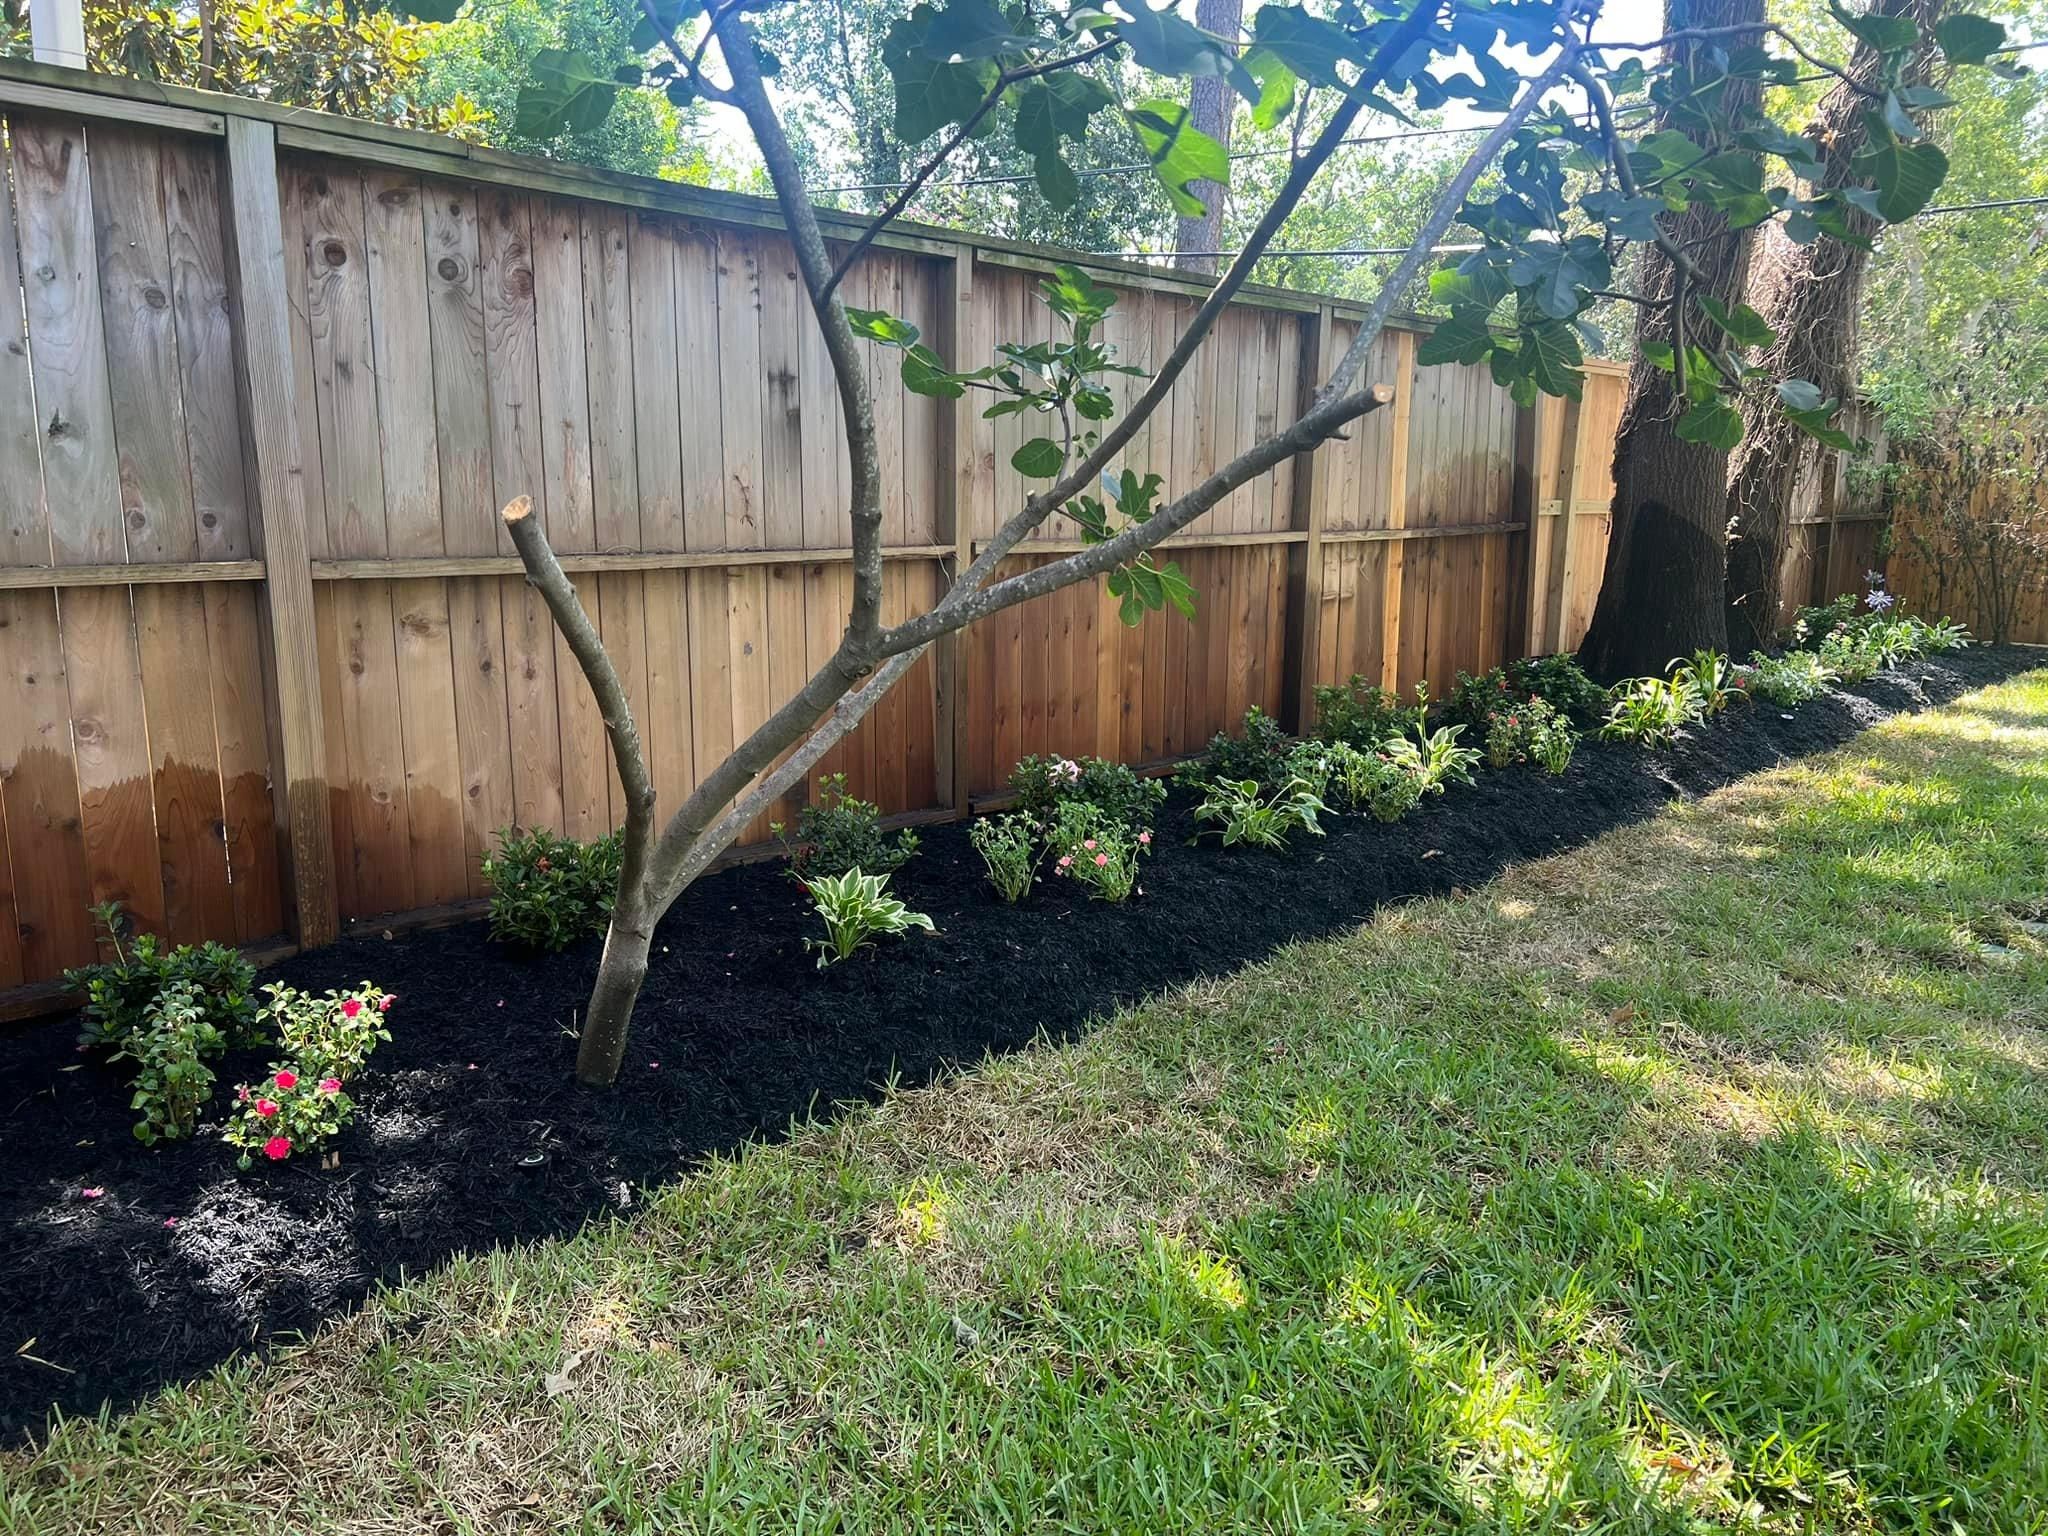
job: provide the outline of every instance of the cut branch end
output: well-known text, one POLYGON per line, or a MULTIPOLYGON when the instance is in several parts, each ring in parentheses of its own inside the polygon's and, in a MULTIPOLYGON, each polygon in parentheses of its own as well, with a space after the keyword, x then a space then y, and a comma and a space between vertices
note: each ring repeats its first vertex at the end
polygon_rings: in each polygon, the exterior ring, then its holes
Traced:
POLYGON ((508 525, 520 523, 531 515, 533 508, 531 496, 520 495, 506 504, 501 513, 502 518, 508 525))

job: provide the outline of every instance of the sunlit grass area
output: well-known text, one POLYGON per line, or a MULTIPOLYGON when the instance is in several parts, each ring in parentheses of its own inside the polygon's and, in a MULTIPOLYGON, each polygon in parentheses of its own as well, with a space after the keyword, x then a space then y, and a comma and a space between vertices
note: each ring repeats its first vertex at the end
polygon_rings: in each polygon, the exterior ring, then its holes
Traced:
POLYGON ((38 1451, 0 1458, 0 1531, 356 1532, 1038 1530, 2041 1532, 2048 1506, 2048 672, 1871 732, 1843 752, 1748 782, 1463 897, 1391 910, 1360 931, 1121 1014, 1080 1045, 1031 1051, 719 1164, 572 1241, 468 1259, 390 1293, 294 1353, 228 1370, 111 1422, 63 1424, 38 1451))

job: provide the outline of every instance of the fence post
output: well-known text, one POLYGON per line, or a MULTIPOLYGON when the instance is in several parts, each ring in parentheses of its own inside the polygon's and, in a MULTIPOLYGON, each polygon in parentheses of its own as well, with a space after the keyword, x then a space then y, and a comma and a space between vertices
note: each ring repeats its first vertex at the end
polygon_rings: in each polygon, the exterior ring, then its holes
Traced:
POLYGON ((1540 636, 1535 633, 1542 578, 1538 564, 1540 512, 1538 497, 1541 481, 1541 396, 1534 404, 1515 408, 1509 518, 1525 526, 1519 536, 1520 580, 1509 583, 1504 660, 1509 661, 1537 653, 1540 636))
POLYGON ((324 946, 339 934, 311 571, 303 496, 300 425, 284 277, 286 271, 274 125, 233 115, 226 117, 231 296, 235 317, 237 375, 263 542, 265 614, 279 737, 272 745, 282 782, 284 856, 298 942, 304 947, 324 946))
MULTIPOLYGON (((1318 679, 1317 658, 1324 562, 1323 537, 1326 515, 1328 477, 1323 454, 1313 451, 1298 455, 1294 462, 1288 529, 1306 533, 1305 542, 1287 546, 1288 563, 1285 592, 1287 615, 1283 661, 1282 726, 1298 735, 1314 723, 1313 692, 1318 679)), ((1302 318, 1301 362, 1295 414, 1305 412, 1333 359, 1334 307, 1327 301, 1302 318)))
MULTIPOLYGON (((1402 330, 1397 332, 1395 395, 1389 458, 1388 529, 1401 530, 1406 528, 1412 407, 1416 370, 1417 332, 1402 330)), ((1396 691, 1400 690, 1400 664, 1405 556, 1406 542, 1398 537, 1388 542, 1383 581, 1382 640, 1382 687, 1396 691)))
MULTIPOLYGON (((940 428, 941 465, 950 467, 941 477, 934 542, 953 544, 953 553, 946 565, 948 583, 957 578, 972 562, 975 403, 972 391, 944 405, 940 428)), ((937 707, 936 748, 938 786, 947 808, 962 817, 970 810, 971 755, 965 697, 968 687, 968 647, 964 632, 956 629, 935 641, 937 707)), ((955 245, 949 281, 942 286, 937 340, 940 353, 953 367, 964 367, 971 350, 974 250, 970 244, 955 245)))
POLYGON ((1544 625, 1538 641, 1542 654, 1564 650, 1568 594, 1574 575, 1573 553, 1575 541, 1577 486, 1582 455, 1581 428, 1583 417, 1581 401, 1568 399, 1564 401, 1560 446, 1558 523, 1553 535, 1548 564, 1544 625))

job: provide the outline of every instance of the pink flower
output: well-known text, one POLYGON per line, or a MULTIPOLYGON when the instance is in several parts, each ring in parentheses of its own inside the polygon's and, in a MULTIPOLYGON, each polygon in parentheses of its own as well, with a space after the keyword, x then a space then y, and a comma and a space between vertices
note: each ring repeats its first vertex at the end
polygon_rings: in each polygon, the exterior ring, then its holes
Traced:
POLYGON ((103 1187, 83 1187, 80 1192, 82 1198, 89 1201, 101 1198, 105 1192, 103 1187))
POLYGON ((1064 870, 1070 868, 1074 862, 1070 855, 1064 855, 1057 861, 1057 867, 1064 870))
POLYGON ((255 1113, 260 1118, 268 1118, 273 1117, 279 1112, 279 1105, 273 1101, 259 1098, 255 1103, 255 1113))
POLYGON ((396 1000, 395 995, 386 994, 379 1001, 378 1006, 379 1012, 388 1012, 396 1000))
POLYGON ((1140 846, 1149 846, 1151 839, 1151 835, 1149 830, 1140 833, 1137 839, 1140 846))
POLYGON ((1098 843, 1093 839, 1089 839, 1084 841, 1083 847, 1087 850, 1092 851, 1096 849, 1098 843))
POLYGON ((1105 866, 1110 862, 1105 854, 1097 854, 1094 863, 1099 868, 1105 866))
POLYGON ((341 1006, 341 1012, 345 1018, 353 1019, 360 1013, 362 1005, 359 999, 351 998, 344 1001, 341 1006))
POLYGON ((275 1161, 288 1157, 292 1149, 292 1143, 287 1137, 276 1136, 269 1139, 264 1146, 265 1155, 275 1161))
POLYGON ((178 1223, 178 1218, 174 1217, 170 1217, 165 1219, 163 1224, 166 1229, 173 1229, 177 1227, 178 1223))
POLYGON ((274 1076, 274 1082, 278 1089, 288 1091, 296 1086, 299 1080, 297 1075, 289 1070, 280 1070, 274 1076))
POLYGON ((246 1085, 238 1086, 237 1095, 238 1101, 244 1103, 248 1102, 250 1095, 249 1090, 246 1085))
POLYGON ((318 1086, 320 1092, 328 1094, 338 1093, 341 1089, 342 1085, 339 1079, 332 1077, 328 1077, 321 1080, 318 1086))

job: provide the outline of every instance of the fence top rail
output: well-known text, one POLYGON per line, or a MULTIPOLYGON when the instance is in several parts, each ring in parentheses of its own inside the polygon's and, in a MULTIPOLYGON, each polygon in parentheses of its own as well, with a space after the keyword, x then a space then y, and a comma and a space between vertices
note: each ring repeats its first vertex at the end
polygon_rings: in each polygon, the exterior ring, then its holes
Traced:
MULTIPOLYGON (((627 206, 707 223, 778 230, 784 225, 775 200, 495 150, 436 134, 188 87, 14 59, 0 59, 0 105, 146 123, 174 131, 221 138, 231 116, 272 123, 283 148, 437 175, 627 206)), ((1035 269, 1061 262, 1080 264, 1135 288, 1199 295, 1211 288, 1213 279, 1117 258, 1100 257, 1002 237, 898 219, 876 244, 951 260, 970 250, 984 264, 1035 269)), ((1237 300, 1252 307, 1311 314, 1328 307, 1338 319, 1360 320, 1369 306, 1360 301, 1265 285, 1245 284, 1237 300)), ((854 239, 869 222, 859 215, 819 208, 816 215, 827 238, 854 239)), ((1436 320, 1402 311, 1391 320, 1400 329, 1429 332, 1436 320)), ((1594 361, 1595 370, 1616 366, 1594 361)))

